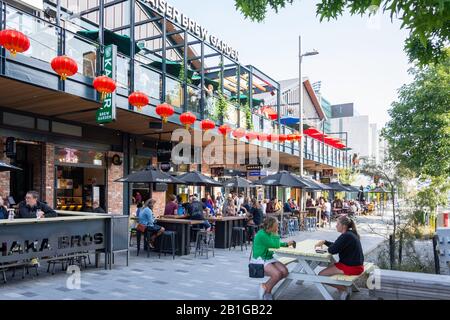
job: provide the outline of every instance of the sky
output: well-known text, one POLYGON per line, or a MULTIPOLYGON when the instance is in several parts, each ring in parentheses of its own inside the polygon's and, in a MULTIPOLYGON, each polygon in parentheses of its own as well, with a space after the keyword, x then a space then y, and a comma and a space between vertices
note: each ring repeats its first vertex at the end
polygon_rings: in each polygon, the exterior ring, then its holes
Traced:
POLYGON ((242 14, 236 10, 234 0, 169 0, 168 2, 222 40, 239 51, 239 60, 243 65, 251 64, 276 80, 298 78, 298 36, 302 36, 302 52, 318 49, 319 55, 304 58, 302 65, 302 75, 308 77, 312 83, 318 81, 322 82, 321 90, 324 97, 333 104, 353 102, 359 115, 369 115, 370 123, 377 123, 380 129, 389 119, 388 110, 392 102, 397 99, 397 91, 403 84, 410 83, 412 79, 408 72, 409 66, 407 56, 403 51, 404 41, 408 34, 408 30, 401 30, 399 20, 391 21, 387 14, 379 14, 373 18, 366 16, 351 16, 347 14, 334 21, 320 23, 315 13, 315 1, 309 0, 297 1, 291 6, 289 5, 278 13, 270 12, 263 24, 246 20, 242 14))

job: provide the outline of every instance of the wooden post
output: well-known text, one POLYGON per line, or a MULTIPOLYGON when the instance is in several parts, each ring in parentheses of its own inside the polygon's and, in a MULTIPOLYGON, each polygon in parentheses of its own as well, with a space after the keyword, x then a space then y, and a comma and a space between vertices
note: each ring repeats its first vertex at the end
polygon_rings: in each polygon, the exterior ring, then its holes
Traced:
POLYGON ((440 274, 440 267, 439 254, 440 254, 438 246, 439 242, 439 238, 438 235, 434 235, 433 240, 432 238, 433 244, 434 261, 435 265, 435 272, 436 274, 440 274))

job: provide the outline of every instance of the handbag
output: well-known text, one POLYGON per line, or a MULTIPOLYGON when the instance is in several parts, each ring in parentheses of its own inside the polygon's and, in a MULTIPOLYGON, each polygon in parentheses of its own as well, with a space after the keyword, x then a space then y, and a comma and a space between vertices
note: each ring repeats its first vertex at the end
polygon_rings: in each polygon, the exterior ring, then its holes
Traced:
POLYGON ((250 262, 251 260, 253 249, 252 247, 252 249, 249 258, 249 266, 248 264, 249 270, 249 277, 252 278, 264 278, 264 263, 252 263, 250 262))
POLYGON ((143 224, 138 223, 136 229, 138 231, 142 233, 146 233, 145 232, 147 228, 147 226, 143 224))

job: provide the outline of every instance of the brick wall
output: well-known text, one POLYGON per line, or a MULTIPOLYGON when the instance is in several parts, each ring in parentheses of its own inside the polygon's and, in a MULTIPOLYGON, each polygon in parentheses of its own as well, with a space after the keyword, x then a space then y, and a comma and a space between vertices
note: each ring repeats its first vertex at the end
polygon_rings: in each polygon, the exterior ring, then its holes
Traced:
POLYGON ((123 160, 123 154, 118 152, 108 152, 107 155, 107 195, 106 193, 107 201, 107 212, 111 212, 114 214, 123 214, 123 196, 124 198, 123 189, 123 183, 119 182, 113 182, 116 180, 123 177, 124 170, 123 167, 123 163, 120 165, 116 165, 112 164, 111 158, 116 154, 120 156, 123 160))
MULTIPOLYGON (((10 173, 6 171, 4 172, 0 172, 0 196, 5 197, 9 196, 10 192, 10 173)), ((1 152, 0 155, 0 160, 6 163, 10 163, 10 159, 6 157, 5 157, 3 152, 1 152)), ((2 150, 3 151, 5 147, 4 143, 6 138, 2 137, 0 139, 0 150, 2 150)))
POLYGON ((27 162, 33 166, 33 176, 32 189, 39 193, 41 200, 44 196, 44 193, 42 189, 42 171, 43 173, 42 166, 42 152, 43 152, 41 148, 45 148, 40 145, 28 145, 28 157, 27 162))
POLYGON ((52 207, 55 205, 54 200, 55 173, 55 146, 50 143, 44 143, 43 147, 45 151, 45 161, 44 174, 45 190, 43 193, 43 200, 47 202, 52 207))

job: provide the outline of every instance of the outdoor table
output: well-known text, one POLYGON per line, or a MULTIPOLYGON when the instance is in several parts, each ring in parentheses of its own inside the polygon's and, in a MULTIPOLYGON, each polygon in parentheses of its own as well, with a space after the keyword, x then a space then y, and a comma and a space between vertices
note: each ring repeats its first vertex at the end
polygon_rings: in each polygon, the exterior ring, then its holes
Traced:
POLYGON ((208 222, 215 223, 215 248, 223 248, 221 249, 229 248, 229 244, 232 232, 232 227, 244 227, 244 223, 247 217, 244 216, 229 216, 225 217, 211 217, 207 218, 208 222))
POLYGON ((156 219, 156 224, 157 224, 163 227, 168 231, 176 231, 176 241, 175 239, 176 247, 176 255, 182 256, 183 255, 189 255, 190 251, 190 233, 192 225, 199 225, 204 222, 201 220, 193 220, 178 218, 171 218, 161 217, 156 219))
POLYGON ((301 283, 305 281, 313 283, 319 290, 323 297, 327 300, 333 300, 333 298, 324 286, 325 283, 332 284, 334 280, 329 277, 315 275, 314 269, 321 263, 328 264, 335 262, 333 256, 328 253, 316 253, 315 248, 316 240, 305 240, 296 243, 296 249, 284 247, 277 249, 268 249, 275 253, 275 258, 294 258, 296 264, 285 280, 279 286, 274 293, 274 299, 278 298, 283 291, 288 287, 291 282, 295 280, 301 283))

